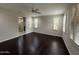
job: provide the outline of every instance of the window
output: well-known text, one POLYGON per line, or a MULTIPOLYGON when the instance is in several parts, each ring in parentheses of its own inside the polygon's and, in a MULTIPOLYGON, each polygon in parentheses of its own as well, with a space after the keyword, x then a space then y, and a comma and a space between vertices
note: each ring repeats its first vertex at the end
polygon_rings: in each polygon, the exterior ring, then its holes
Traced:
POLYGON ((30 18, 29 21, 29 28, 32 28, 32 18, 30 18))
POLYGON ((38 28, 38 18, 34 18, 34 28, 38 28))
POLYGON ((63 22, 63 32, 65 32, 65 28, 66 20, 66 15, 64 13, 63 22))
POLYGON ((54 16, 53 24, 53 28, 54 30, 58 30, 59 24, 59 17, 58 16, 54 16))

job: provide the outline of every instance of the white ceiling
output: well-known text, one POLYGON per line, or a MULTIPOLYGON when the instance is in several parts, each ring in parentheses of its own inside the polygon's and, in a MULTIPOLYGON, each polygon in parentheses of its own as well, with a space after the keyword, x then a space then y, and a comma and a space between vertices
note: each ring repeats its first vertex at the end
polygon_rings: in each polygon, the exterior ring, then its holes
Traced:
POLYGON ((40 10, 42 16, 43 15, 49 15, 60 14, 64 13, 67 8, 69 4, 67 3, 2 3, 1 5, 0 3, 0 7, 1 7, 11 10, 18 12, 22 12, 28 10, 31 12, 32 8, 35 8, 40 10))

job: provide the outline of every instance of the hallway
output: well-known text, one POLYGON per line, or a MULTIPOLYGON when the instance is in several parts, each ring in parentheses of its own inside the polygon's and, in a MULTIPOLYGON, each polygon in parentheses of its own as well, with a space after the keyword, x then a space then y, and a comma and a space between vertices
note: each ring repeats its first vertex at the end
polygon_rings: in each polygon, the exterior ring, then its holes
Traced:
POLYGON ((32 33, 18 37, 4 42, 2 43, 0 43, 0 53, 1 55, 5 54, 14 55, 69 55, 69 53, 61 37, 58 37, 44 34, 38 33, 32 32, 34 33, 32 33))

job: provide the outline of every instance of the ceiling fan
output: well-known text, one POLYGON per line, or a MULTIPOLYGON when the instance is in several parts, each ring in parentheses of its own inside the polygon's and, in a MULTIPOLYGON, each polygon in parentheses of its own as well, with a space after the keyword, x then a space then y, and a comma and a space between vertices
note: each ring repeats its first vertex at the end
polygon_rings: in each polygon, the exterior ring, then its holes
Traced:
POLYGON ((36 9, 32 8, 32 12, 35 13, 41 14, 40 13, 39 9, 36 9))

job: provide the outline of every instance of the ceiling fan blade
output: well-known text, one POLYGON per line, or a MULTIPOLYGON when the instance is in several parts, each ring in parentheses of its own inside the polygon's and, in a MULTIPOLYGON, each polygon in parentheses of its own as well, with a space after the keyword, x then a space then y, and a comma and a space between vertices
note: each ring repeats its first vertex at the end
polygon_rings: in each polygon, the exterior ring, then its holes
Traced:
POLYGON ((39 14, 40 14, 40 12, 36 12, 39 14))
POLYGON ((36 11, 39 11, 39 9, 36 9, 36 11))

